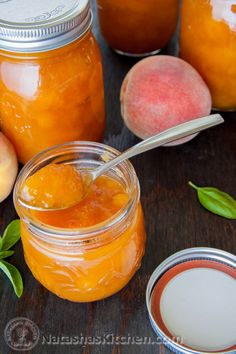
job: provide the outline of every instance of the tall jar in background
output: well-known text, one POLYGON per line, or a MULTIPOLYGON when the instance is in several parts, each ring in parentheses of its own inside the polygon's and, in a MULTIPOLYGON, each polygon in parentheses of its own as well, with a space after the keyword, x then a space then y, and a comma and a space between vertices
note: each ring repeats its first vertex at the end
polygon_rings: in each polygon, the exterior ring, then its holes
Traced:
POLYGON ((223 110, 236 110, 236 0, 228 0, 224 1, 220 0, 183 0, 182 5, 181 21, 180 44, 180 56, 187 61, 197 69, 209 87, 213 98, 213 108, 223 110))
POLYGON ((0 15, 1 19, 0 27, 0 128, 15 146, 19 160, 23 163, 27 162, 31 157, 44 149, 53 145, 74 140, 85 140, 100 141, 103 136, 105 120, 104 105, 104 95, 102 66, 99 48, 91 31, 92 17, 89 0, 66 0, 58 1, 36 0, 32 2, 28 0, 11 0, 7 2, 0 2, 0 15))
POLYGON ((97 5, 101 31, 106 41, 114 50, 120 54, 124 54, 132 56, 143 56, 157 53, 166 45, 175 31, 178 19, 178 0, 144 0, 146 1, 134 0, 121 1, 115 0, 97 0, 97 5))

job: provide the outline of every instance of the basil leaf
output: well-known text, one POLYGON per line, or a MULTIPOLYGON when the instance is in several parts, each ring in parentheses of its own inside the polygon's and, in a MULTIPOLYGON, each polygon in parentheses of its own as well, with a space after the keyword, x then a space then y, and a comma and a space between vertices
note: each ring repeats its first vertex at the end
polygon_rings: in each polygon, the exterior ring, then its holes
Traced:
POLYGON ((198 198, 202 206, 204 207, 211 212, 217 215, 230 219, 236 219, 236 200, 233 198, 228 194, 216 188, 210 187, 199 187, 195 185, 191 182, 189 182, 189 185, 197 191, 198 198))
POLYGON ((18 219, 14 220, 9 224, 5 230, 0 242, 0 250, 8 250, 17 243, 17 242, 20 238, 20 221, 21 220, 18 219))
POLYGON ((1 260, 0 263, 0 267, 9 279, 10 280, 12 284, 17 297, 21 297, 21 296, 23 292, 23 283, 21 275, 17 268, 11 264, 5 261, 1 260))
POLYGON ((14 254, 14 251, 10 250, 11 251, 0 251, 0 260, 5 258, 9 257, 14 254))

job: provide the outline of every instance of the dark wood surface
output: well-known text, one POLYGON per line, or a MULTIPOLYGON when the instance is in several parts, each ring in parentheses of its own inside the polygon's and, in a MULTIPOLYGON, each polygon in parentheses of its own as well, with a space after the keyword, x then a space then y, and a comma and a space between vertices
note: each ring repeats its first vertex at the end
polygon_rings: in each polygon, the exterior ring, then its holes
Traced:
MULTIPOLYGON (((0 325, 0 354, 16 353, 8 348, 4 341, 3 332, 8 321, 16 317, 27 317, 38 325, 41 335, 39 343, 30 353, 41 354, 57 354, 100 353, 104 354, 163 353, 169 352, 161 345, 141 345, 129 344, 133 338, 148 338, 155 341, 156 337, 149 322, 145 302, 145 291, 149 277, 158 264, 173 253, 186 248, 198 246, 205 246, 219 248, 236 254, 236 222, 224 219, 209 213, 200 206, 193 191, 188 185, 188 179, 200 185, 208 185, 215 186, 236 196, 236 113, 223 113, 225 124, 202 133, 192 141, 179 147, 163 148, 148 152, 131 160, 141 181, 142 201, 145 215, 147 236, 146 252, 140 269, 129 284, 119 293, 106 300, 94 303, 82 304, 71 303, 58 298, 46 290, 33 278, 24 261, 21 244, 16 245, 16 254, 9 260, 20 269, 24 280, 24 293, 21 299, 16 298, 9 282, 4 275, 0 274, 0 302, 1 306, 0 325), (107 345, 41 345, 42 335, 51 335, 56 336, 107 336, 107 345), (128 345, 108 344, 111 335, 120 337, 127 336, 128 345)), ((118 56, 109 49, 101 37, 97 28, 97 20, 95 17, 95 33, 101 47, 103 57, 106 97, 107 119, 106 143, 122 150, 139 141, 124 126, 120 115, 119 92, 123 78, 135 60, 118 56)), ((16 217, 11 196, 4 203, 0 204, 0 226, 1 232, 9 222, 16 217)), ((163 52, 173 54, 177 51, 174 39, 163 52)))

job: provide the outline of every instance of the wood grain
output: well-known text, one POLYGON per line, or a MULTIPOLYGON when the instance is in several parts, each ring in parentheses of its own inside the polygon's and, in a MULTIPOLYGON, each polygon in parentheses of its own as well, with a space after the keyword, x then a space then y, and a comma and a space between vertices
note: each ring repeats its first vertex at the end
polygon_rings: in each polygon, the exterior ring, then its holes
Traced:
MULTIPOLYGON (((23 296, 19 301, 15 296, 10 284, 4 275, 0 274, 0 301, 1 305, 0 328, 0 354, 16 353, 8 348, 3 339, 4 328, 9 320, 16 317, 27 317, 39 326, 41 335, 68 336, 107 336, 107 340, 113 336, 132 338, 149 338, 149 341, 155 341, 156 337, 149 322, 145 304, 145 295, 146 285, 151 274, 157 265, 167 257, 175 252, 189 247, 202 246, 216 247, 236 254, 236 222, 224 219, 211 214, 200 206, 193 191, 187 184, 188 179, 202 186, 209 185, 218 187, 236 196, 236 113, 223 113, 226 121, 224 125, 208 130, 189 143, 175 148, 161 148, 131 159, 139 177, 142 193, 142 201, 145 214, 147 233, 148 237, 145 257, 141 268, 129 284, 121 292, 106 300, 88 304, 75 304, 60 299, 47 291, 33 278, 24 261, 21 244, 16 245, 16 254, 9 260, 18 267, 23 275, 25 288, 23 296)), ((122 150, 139 141, 123 125, 120 114, 119 91, 123 78, 135 60, 118 56, 109 49, 99 34, 95 16, 95 32, 102 50, 103 59, 106 96, 107 126, 105 142, 110 145, 122 150)), ((32 353, 42 354, 93 354, 100 353, 104 354, 169 353, 163 345, 145 344, 147 345, 121 344, 61 346, 43 345, 39 343, 32 353)), ((0 205, 0 228, 2 232, 8 222, 16 217, 11 197, 0 205)), ((163 52, 173 54, 177 51, 174 39, 163 52)))

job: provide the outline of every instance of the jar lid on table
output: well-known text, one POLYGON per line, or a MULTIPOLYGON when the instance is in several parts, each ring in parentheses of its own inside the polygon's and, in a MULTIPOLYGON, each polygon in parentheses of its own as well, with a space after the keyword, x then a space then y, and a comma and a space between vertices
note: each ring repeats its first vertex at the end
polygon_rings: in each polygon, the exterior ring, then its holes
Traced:
POLYGON ((75 40, 80 37, 90 28, 92 21, 92 14, 89 0, 20 0, 0 0, 0 48, 7 51, 16 52, 41 52, 51 50, 65 45, 75 40))
POLYGON ((236 353, 236 337, 235 333, 236 323, 236 309, 235 305, 236 289, 236 257, 229 253, 220 250, 202 247, 189 249, 176 253, 161 263, 154 271, 148 283, 146 294, 146 302, 151 324, 159 339, 170 349, 176 353, 188 354, 213 353, 236 353))

